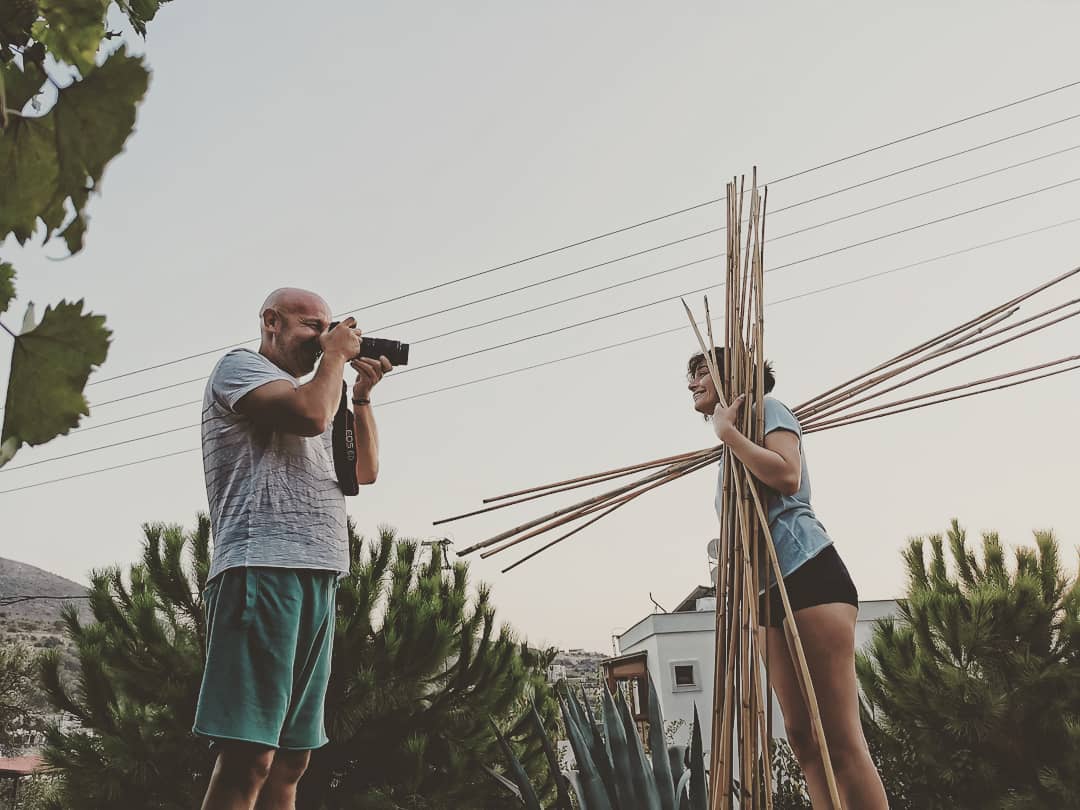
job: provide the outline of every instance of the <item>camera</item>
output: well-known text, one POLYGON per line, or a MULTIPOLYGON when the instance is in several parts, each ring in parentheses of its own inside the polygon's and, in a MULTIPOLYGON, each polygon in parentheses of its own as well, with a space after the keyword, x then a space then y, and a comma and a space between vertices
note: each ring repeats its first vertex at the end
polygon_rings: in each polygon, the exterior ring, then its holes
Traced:
MULTIPOLYGON (((409 344, 393 340, 363 336, 360 352, 357 358, 362 357, 377 359, 381 356, 385 356, 394 367, 408 365, 409 349, 409 344)), ((331 322, 328 329, 332 330, 341 322, 331 322)))

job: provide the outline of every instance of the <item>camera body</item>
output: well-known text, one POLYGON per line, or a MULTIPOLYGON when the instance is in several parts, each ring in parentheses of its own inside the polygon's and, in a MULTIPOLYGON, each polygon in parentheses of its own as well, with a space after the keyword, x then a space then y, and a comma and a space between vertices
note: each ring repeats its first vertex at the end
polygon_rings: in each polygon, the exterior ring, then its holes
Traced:
MULTIPOLYGON (((394 367, 408 365, 409 351, 409 344, 393 340, 363 336, 360 353, 357 357, 364 357, 377 360, 380 356, 385 356, 394 367)), ((329 331, 334 328, 341 322, 330 322, 329 331)))

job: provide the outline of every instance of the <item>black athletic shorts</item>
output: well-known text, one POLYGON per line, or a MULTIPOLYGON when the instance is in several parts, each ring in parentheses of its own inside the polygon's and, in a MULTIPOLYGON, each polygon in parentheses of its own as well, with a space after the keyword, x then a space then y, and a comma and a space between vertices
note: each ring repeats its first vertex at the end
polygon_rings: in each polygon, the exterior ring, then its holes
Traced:
MULTIPOLYGON (((858 608, 859 602, 857 590, 847 569, 833 545, 829 545, 810 560, 785 577, 784 581, 793 612, 817 605, 833 603, 848 603, 858 608)), ((781 627, 784 616, 783 606, 778 587, 774 585, 767 594, 770 604, 769 626, 781 627)), ((759 596, 759 625, 765 626, 766 593, 759 596)))

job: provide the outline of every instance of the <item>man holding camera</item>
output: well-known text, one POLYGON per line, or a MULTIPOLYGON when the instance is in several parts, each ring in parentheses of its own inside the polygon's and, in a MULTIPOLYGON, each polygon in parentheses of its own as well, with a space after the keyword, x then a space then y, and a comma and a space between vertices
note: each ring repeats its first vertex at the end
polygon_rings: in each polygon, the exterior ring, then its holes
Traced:
POLYGON ((322 716, 335 626, 335 598, 338 577, 350 569, 344 480, 373 484, 378 474, 378 438, 370 401, 371 390, 392 367, 388 359, 360 357, 361 333, 352 317, 332 329, 330 309, 323 299, 310 291, 287 288, 273 291, 261 308, 261 343, 258 352, 237 348, 224 356, 212 372, 204 394, 202 425, 203 462, 214 537, 213 555, 204 598, 207 620, 207 659, 193 731, 212 740, 217 758, 202 810, 284 810, 295 807, 296 786, 308 764, 310 751, 327 743, 322 716), (358 372, 351 394, 349 469, 335 468, 335 420, 341 424, 345 365, 358 372), (308 383, 299 382, 319 364, 308 383))

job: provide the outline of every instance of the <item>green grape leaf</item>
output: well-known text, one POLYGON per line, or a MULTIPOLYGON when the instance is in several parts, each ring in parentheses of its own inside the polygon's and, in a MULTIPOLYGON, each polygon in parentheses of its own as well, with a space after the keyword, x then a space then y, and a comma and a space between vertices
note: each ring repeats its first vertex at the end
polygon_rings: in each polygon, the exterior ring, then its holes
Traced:
POLYGON ((128 18, 133 28, 142 36, 146 37, 146 24, 153 19, 162 3, 169 0, 116 0, 117 4, 128 18))
POLYGON ((73 303, 62 301, 54 308, 49 306, 36 327, 31 316, 22 333, 15 339, 0 445, 0 466, 6 463, 23 444, 38 445, 67 432, 78 425, 80 417, 90 412, 83 391, 91 370, 105 361, 111 332, 105 326, 105 317, 83 312, 83 300, 73 303))
POLYGON ((34 40, 41 43, 59 60, 74 65, 85 76, 94 69, 94 59, 105 34, 105 21, 109 0, 40 0, 39 9, 44 19, 36 22, 31 30, 34 40))
POLYGON ((121 48, 89 75, 61 91, 53 108, 45 115, 38 118, 15 117, 0 134, 0 174, 7 182, 0 184, 0 241, 12 232, 21 245, 33 234, 39 216, 47 226, 46 241, 58 229, 65 217, 66 202, 74 211, 74 217, 63 235, 72 254, 81 250, 86 218, 85 209, 90 191, 96 188, 109 161, 121 152, 134 127, 136 107, 147 89, 149 74, 139 57, 128 56, 121 48))
POLYGON ((11 301, 15 296, 14 279, 16 275, 14 269, 10 263, 0 261, 0 314, 6 311, 11 301))
POLYGON ((56 157, 54 118, 50 115, 39 119, 15 118, 0 135, 0 174, 6 181, 0 185, 0 241, 13 232, 21 245, 34 233, 37 216, 49 208, 57 187, 59 167, 56 157))
POLYGON ((3 87, 3 95, 6 108, 21 111, 28 101, 39 92, 46 79, 45 75, 38 65, 31 63, 26 64, 22 69, 13 61, 0 66, 0 83, 3 87))

